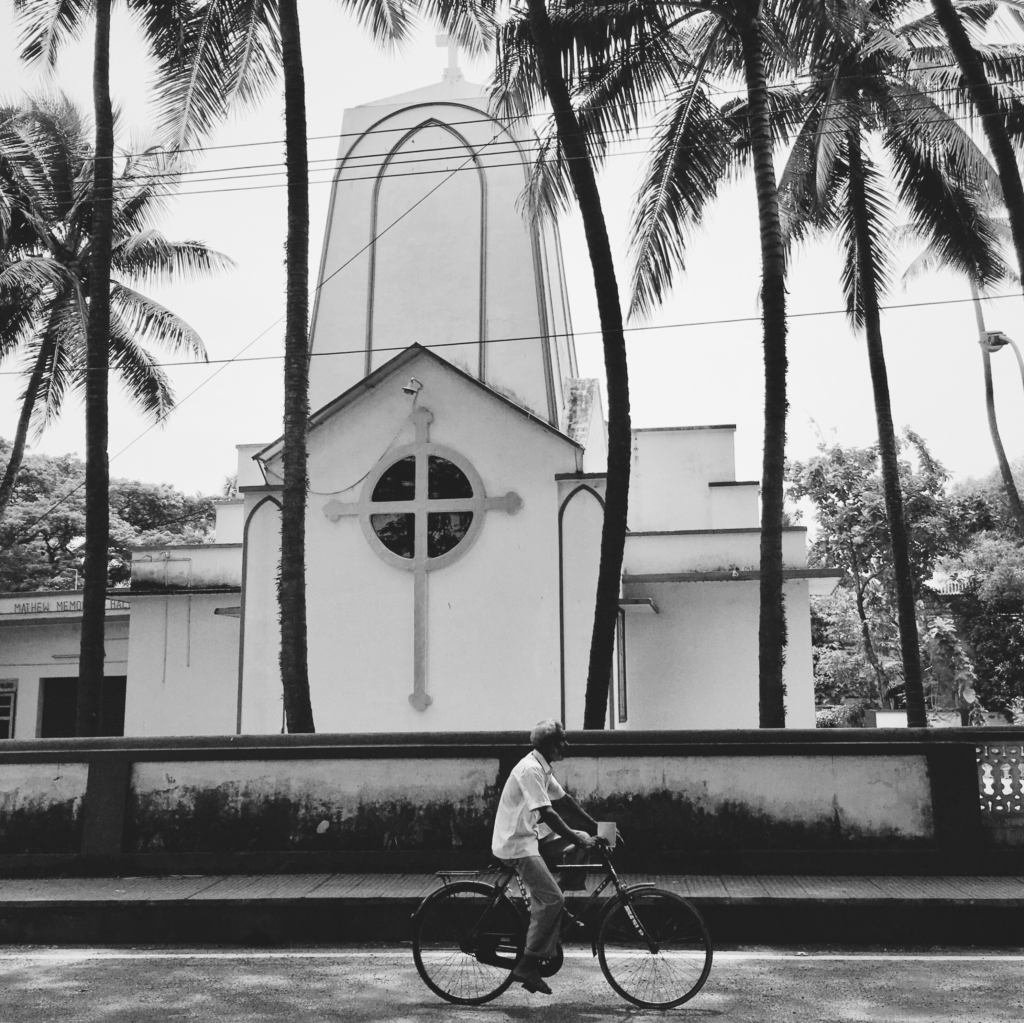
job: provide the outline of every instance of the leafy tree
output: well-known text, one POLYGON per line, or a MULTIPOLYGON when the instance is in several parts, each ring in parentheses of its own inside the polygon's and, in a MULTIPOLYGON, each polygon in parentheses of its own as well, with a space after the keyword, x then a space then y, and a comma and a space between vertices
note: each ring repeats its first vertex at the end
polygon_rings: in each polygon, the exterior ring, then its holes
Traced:
MULTIPOLYGON (((31 455, 25 458, 5 519, 0 524, 0 590, 77 589, 82 560, 82 541, 85 528, 85 464, 74 455, 55 456, 31 455)), ((215 520, 214 497, 188 496, 168 484, 153 484, 116 478, 111 480, 108 525, 111 537, 106 577, 108 587, 127 582, 130 572, 130 550, 133 546, 211 542, 215 520)), ((0 465, 9 457, 12 445, 0 438, 0 465)))
MULTIPOLYGON (((833 618, 842 625, 826 631, 839 639, 832 649, 853 650, 863 663, 856 670, 866 683, 865 695, 884 706, 906 682, 902 659, 897 659, 898 614, 895 571, 886 500, 878 447, 854 448, 821 445, 817 456, 788 466, 789 498, 810 500, 819 530, 808 554, 812 564, 844 569, 843 587, 849 591, 849 600, 832 609, 833 618), (852 602, 860 632, 855 644, 850 641, 850 618, 842 616, 852 602)), ((908 540, 908 560, 915 601, 941 560, 958 556, 970 543, 973 536, 993 525, 987 501, 977 495, 951 496, 946 493, 947 472, 931 455, 921 437, 905 429, 901 449, 915 457, 899 459, 898 468, 908 540)), ((846 687, 848 695, 859 695, 848 670, 831 665, 833 689, 846 687)), ((838 658, 825 656, 822 669, 838 658)), ((819 610, 819 623, 825 613, 819 610)))
POLYGON ((943 603, 955 621, 957 630, 971 659, 978 702, 986 708, 1002 712, 1012 720, 1019 720, 1024 710, 1024 549, 1011 528, 1007 531, 993 529, 976 535, 961 556, 949 563, 946 568, 954 578, 965 584, 965 591, 944 598, 943 603))
POLYGON ((881 600, 873 599, 873 591, 866 597, 860 597, 853 586, 839 586, 830 596, 813 599, 811 604, 812 650, 816 703, 841 704, 851 699, 867 705, 883 706, 887 696, 902 687, 902 668, 899 656, 898 633, 881 600))
MULTIPOLYGON (((983 477, 960 480, 952 485, 951 494, 958 498, 966 500, 983 500, 989 508, 993 517, 993 528, 997 533, 1013 538, 1016 519, 1010 506, 1006 490, 1003 485, 1001 470, 997 467, 983 477)), ((1015 490, 1024 486, 1024 456, 1010 464, 1011 477, 1015 482, 1015 490)))

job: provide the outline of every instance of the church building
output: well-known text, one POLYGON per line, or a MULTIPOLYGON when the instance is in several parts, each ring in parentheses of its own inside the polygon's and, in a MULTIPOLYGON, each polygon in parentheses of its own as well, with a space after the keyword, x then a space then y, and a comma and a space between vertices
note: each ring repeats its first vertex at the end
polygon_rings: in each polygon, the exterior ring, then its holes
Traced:
MULTIPOLYGON (((578 375, 557 227, 525 218, 519 203, 530 169, 531 135, 489 114, 486 93, 451 66, 439 84, 346 111, 313 313, 310 346, 309 494, 306 525, 309 678, 315 724, 319 732, 394 732, 521 729, 549 715, 581 728, 598 565, 606 464, 605 425, 598 383, 578 375)), ((756 727, 758 715, 758 481, 736 480, 732 425, 634 429, 629 519, 607 725, 627 729, 756 727)), ((123 726, 126 735, 270 733, 283 730, 276 581, 280 544, 281 441, 238 447, 239 498, 219 506, 216 544, 135 550, 129 603, 123 726)), ((785 530, 787 725, 815 726, 808 596, 832 589, 839 574, 807 568, 803 527, 785 530)), ((2 655, 0 672, 40 700, 46 684, 2 655)), ((0 628, 30 620, 0 611, 0 628)))

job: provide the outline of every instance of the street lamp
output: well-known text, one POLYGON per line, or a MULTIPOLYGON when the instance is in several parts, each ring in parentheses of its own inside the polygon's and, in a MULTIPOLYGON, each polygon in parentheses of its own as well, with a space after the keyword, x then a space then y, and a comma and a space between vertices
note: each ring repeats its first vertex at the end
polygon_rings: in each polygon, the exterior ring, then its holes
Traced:
POLYGON ((1024 385, 1024 360, 1016 343, 1006 334, 997 330, 983 330, 979 343, 987 352, 992 353, 1000 350, 1007 345, 1011 346, 1016 356, 1022 379, 1024 385))
POLYGON ((1024 509, 999 433, 994 402, 994 393, 990 359, 990 354, 1010 344, 1016 355, 1022 378, 1024 383, 1024 361, 1014 341, 1001 331, 985 329, 980 293, 973 279, 970 283, 978 330, 978 336, 983 360, 985 400, 988 423, 992 440, 1011 513, 1020 533, 1024 536, 1024 509))

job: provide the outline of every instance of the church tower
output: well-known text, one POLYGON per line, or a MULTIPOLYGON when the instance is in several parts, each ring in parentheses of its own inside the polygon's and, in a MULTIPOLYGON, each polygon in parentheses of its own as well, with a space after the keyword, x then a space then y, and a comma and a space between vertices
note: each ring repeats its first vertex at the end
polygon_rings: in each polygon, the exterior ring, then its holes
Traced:
POLYGON ((345 111, 338 165, 333 186, 311 328, 310 408, 317 411, 413 343, 419 343, 560 430, 570 427, 562 382, 578 375, 556 226, 531 224, 520 203, 537 141, 527 124, 511 125, 489 114, 486 90, 464 80, 449 43, 449 65, 440 83, 345 111))

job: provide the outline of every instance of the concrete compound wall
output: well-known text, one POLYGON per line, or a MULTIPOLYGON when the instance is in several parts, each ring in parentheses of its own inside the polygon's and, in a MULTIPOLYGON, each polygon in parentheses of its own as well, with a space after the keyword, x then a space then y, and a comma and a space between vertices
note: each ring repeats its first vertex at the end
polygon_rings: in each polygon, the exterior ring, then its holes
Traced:
MULTIPOLYGON (((522 732, 397 735, 235 736, 222 738, 12 741, 0 748, 0 873, 103 871, 115 873, 340 870, 397 871, 486 866, 494 808, 506 775, 527 749, 522 732)), ((781 873, 1021 873, 1024 869, 1019 813, 992 814, 979 797, 978 730, 900 730, 773 731, 769 732, 570 733, 574 756, 555 771, 598 819, 617 820, 627 840, 617 859, 628 870, 781 873)), ((985 730, 985 742, 1021 743, 1024 730, 985 730)))

